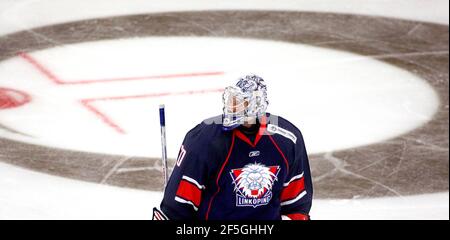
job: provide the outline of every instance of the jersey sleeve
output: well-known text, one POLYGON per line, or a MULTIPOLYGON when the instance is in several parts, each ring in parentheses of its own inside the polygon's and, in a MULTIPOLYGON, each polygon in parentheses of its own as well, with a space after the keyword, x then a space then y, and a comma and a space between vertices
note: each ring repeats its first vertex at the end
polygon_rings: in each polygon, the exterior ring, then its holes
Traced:
POLYGON ((294 151, 294 158, 289 167, 289 171, 287 180, 284 184, 281 196, 281 213, 284 218, 295 220, 309 220, 309 214, 312 203, 313 189, 309 161, 302 134, 299 131, 295 134, 297 138, 294 151))
POLYGON ((200 154, 196 150, 198 143, 193 139, 187 135, 180 149, 174 169, 166 187, 162 203, 161 204, 161 210, 170 220, 182 220, 197 219, 197 212, 202 201, 202 196, 205 189, 205 183, 207 170, 206 161, 203 161, 200 154))

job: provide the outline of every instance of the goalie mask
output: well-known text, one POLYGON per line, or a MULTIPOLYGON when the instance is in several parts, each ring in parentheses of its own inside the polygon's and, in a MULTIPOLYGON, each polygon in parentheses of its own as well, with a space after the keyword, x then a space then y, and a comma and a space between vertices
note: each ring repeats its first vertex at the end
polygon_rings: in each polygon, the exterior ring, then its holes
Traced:
POLYGON ((248 75, 239 79, 235 86, 230 86, 225 89, 223 95, 223 129, 227 131, 236 128, 246 122, 252 123, 258 118, 264 115, 268 105, 266 85, 261 77, 254 75, 248 75))

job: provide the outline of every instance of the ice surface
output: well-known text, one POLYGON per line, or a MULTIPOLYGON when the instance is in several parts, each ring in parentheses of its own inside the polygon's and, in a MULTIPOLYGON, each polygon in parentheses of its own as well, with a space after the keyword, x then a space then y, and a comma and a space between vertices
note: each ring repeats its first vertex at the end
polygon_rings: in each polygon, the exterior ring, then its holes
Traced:
POLYGON ((22 28, 22 30, 50 24, 93 18, 132 14, 160 12, 207 10, 228 10, 232 9, 243 10, 276 10, 299 11, 330 12, 381 16, 434 22, 449 25, 449 2, 445 0, 401 0, 393 1, 365 0, 363 4, 358 0, 342 0, 338 1, 328 0, 278 0, 276 4, 270 0, 234 0, 230 1, 210 0, 193 0, 179 1, 175 0, 153 1, 130 0, 126 1, 118 0, 99 0, 84 2, 69 0, 22 0, 18 1, 10 0, 3 0, 0 4, 0 34, 10 33, 22 28))
POLYGON ((375 59, 345 52, 299 44, 234 38, 162 37, 100 41, 68 45, 34 52, 29 54, 66 83, 94 80, 108 84, 78 84, 59 87, 29 63, 19 57, 0 63, 0 76, 3 87, 18 88, 32 95, 34 99, 28 107, 15 110, 0 112, 2 123, 33 137, 12 135, 12 139, 63 149, 110 154, 158 158, 161 154, 160 149, 148 146, 158 146, 160 142, 157 111, 152 111, 163 101, 167 106, 167 114, 169 158, 176 158, 185 133, 204 119, 221 114, 221 91, 199 94, 176 94, 191 91, 205 91, 224 88, 242 73, 257 73, 265 78, 269 86, 268 93, 271 100, 268 109, 270 113, 278 114, 294 123, 301 129, 308 144, 309 153, 314 154, 358 147, 384 141, 406 133, 430 121, 438 109, 439 103, 438 95, 427 82, 407 71, 375 59), (108 79, 142 76, 166 75, 190 72, 224 72, 216 76, 183 77, 170 79, 143 79, 139 81, 126 81, 108 82, 108 79), (84 99, 105 99, 91 102, 91 106, 104 114, 114 126, 108 125, 79 102, 84 99), (252 61, 245 57, 236 57, 236 53, 230 49, 238 50, 241 56, 251 56, 252 61), (127 135, 118 134, 116 126, 127 135), (157 96, 165 92, 167 96, 157 96), (85 138, 87 131, 91 137, 85 138))
MULTIPOLYGON (((425 23, 397 25, 383 19, 376 22, 384 27, 375 33, 357 35, 359 29, 354 29, 356 36, 324 31, 333 40, 320 41, 320 34, 314 25, 298 25, 307 44, 310 34, 318 34, 311 43, 333 48, 347 45, 353 50, 369 55, 376 49, 377 55, 369 57, 379 59, 393 59, 390 63, 400 66, 412 65, 413 80, 420 76, 429 80, 425 85, 431 85, 439 93, 439 99, 427 102, 434 93, 421 90, 403 75, 391 75, 390 70, 379 72, 395 78, 393 82, 405 81, 409 84, 395 85, 390 90, 411 91, 418 101, 410 101, 411 97, 400 96, 401 100, 388 98, 383 89, 387 85, 373 85, 380 89, 380 99, 394 108, 383 109, 395 114, 404 111, 415 116, 407 119, 422 119, 425 123, 433 115, 431 127, 416 129, 412 134, 345 152, 329 152, 312 157, 316 169, 315 184, 321 190, 318 194, 321 198, 329 194, 347 199, 315 199, 311 213, 313 219, 449 219, 448 164, 448 129, 448 110, 448 47, 439 44, 448 45, 448 35, 434 35, 437 45, 429 42, 430 33, 436 26, 424 27, 425 23), (412 45, 404 44, 407 37, 417 40, 412 45), (342 189, 350 181, 359 183, 342 189), (412 192, 420 192, 416 195, 402 196, 412 192), (368 44, 374 48, 366 49, 364 44, 368 44), (355 192, 361 192, 363 197, 356 196, 355 192), (386 197, 365 198, 373 195, 386 197), (440 105, 436 113, 434 105, 440 105)), ((61 43, 32 28, 79 20, 133 14, 211 10, 277 10, 340 13, 380 16, 444 24, 448 25, 449 2, 442 0, 423 1, 419 0, 406 0, 392 1, 366 0, 363 5, 360 0, 320 0, 308 1, 281 0, 276 2, 267 0, 237 1, 178 1, 100 0, 83 2, 71 0, 1 0, 0 5, 0 36, 25 30, 40 44, 49 42, 57 45, 61 43)), ((129 157, 120 157, 118 161, 111 160, 95 155, 90 157, 103 167, 99 177, 85 172, 80 173, 96 184, 52 176, 0 163, 0 219, 150 219, 152 208, 158 205, 162 196, 160 192, 135 190, 104 185, 112 183, 114 170, 120 173, 156 169, 160 166, 135 166, 129 157)), ((48 158, 48 162, 40 167, 51 172, 58 160, 73 166, 80 167, 69 160, 78 153, 62 153, 20 144, 18 148, 1 147, 0 158, 21 166, 23 162, 34 164, 33 155, 48 158)), ((14 80, 21 81, 29 80, 29 68, 19 57, 0 63, 7 75, 0 79, 0 87, 15 87, 14 80), (19 63, 12 68, 5 63, 19 63)), ((78 77, 96 76, 95 65, 89 64, 87 71, 70 68, 63 71, 72 71, 69 76, 78 77)), ((351 75, 353 66, 362 66, 368 57, 340 59, 351 75)), ((64 65, 51 61, 53 57, 43 54, 44 62, 57 69, 64 69, 64 65)), ((28 87, 38 89, 43 85, 38 81, 46 79, 37 73, 28 87)), ((28 117, 25 111, 18 110, 14 123, 18 123, 28 117)), ((0 117, 0 128, 17 135, 16 130, 2 124, 8 120, 0 117)), ((210 31, 208 23, 193 23, 203 31, 210 31)), ((13 47, 0 45, 0 51, 9 52, 13 47)), ((337 22, 333 28, 353 29, 337 22)), ((135 72, 139 65, 128 66, 127 72, 135 72)), ((71 118, 81 112, 68 112, 66 117, 71 118)), ((299 33, 287 32, 288 37, 296 38, 299 33)), ((371 136, 383 133, 371 128, 371 136)), ((107 104, 101 103, 99 107, 110 108, 107 104)), ((72 174, 77 171, 69 168, 68 173, 72 174)), ((95 30, 85 36, 96 35, 95 30)), ((328 74, 319 67, 320 74, 328 74)), ((62 52, 52 52, 56 57, 62 52)), ((364 70, 358 75, 364 78, 364 70)), ((115 72, 109 77, 117 77, 115 72)), ((99 171, 93 166, 91 171, 99 171)), ((87 95, 91 92, 80 91, 87 95)), ((312 94, 316 89, 309 89, 312 94)))

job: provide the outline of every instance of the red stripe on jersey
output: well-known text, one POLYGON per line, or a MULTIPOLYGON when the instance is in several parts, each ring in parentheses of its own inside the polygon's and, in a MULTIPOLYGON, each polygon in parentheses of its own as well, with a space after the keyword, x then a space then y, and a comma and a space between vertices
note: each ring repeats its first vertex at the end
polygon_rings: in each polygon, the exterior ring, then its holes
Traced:
POLYGON ((310 217, 308 215, 299 213, 295 213, 293 214, 287 214, 286 216, 290 218, 292 220, 310 220, 310 217))
POLYGON ((196 185, 185 180, 181 180, 176 195, 177 196, 185 200, 190 201, 196 206, 198 207, 200 205, 201 201, 201 191, 196 185))
POLYGON ((296 180, 292 182, 286 187, 283 190, 281 196, 281 200, 282 202, 296 198, 299 194, 305 190, 304 182, 304 178, 303 177, 301 178, 296 180))
POLYGON ((248 144, 253 147, 255 147, 255 146, 243 133, 238 130, 234 130, 236 131, 236 136, 248 144))

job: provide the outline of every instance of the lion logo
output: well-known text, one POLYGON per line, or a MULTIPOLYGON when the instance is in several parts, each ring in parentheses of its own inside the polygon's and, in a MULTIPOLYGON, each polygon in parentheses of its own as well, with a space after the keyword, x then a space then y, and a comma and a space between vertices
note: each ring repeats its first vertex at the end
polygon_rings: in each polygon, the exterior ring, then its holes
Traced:
POLYGON ((234 191, 236 192, 236 206, 252 206, 255 208, 259 206, 266 205, 269 203, 272 198, 272 189, 275 181, 279 181, 278 180, 277 176, 280 170, 280 166, 274 166, 268 167, 262 164, 259 163, 249 164, 243 168, 239 169, 233 169, 230 173, 233 180, 233 184, 235 185, 234 191))

